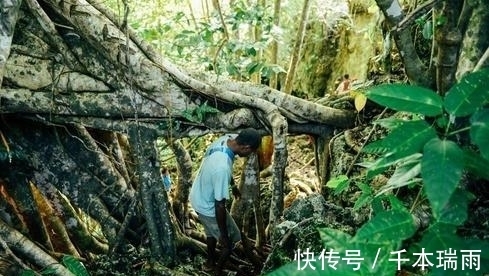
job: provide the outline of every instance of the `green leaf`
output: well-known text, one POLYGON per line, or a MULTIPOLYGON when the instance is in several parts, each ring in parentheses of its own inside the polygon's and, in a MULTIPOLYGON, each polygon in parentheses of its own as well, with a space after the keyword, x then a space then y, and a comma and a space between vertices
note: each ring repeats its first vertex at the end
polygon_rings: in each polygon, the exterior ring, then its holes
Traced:
POLYGON ((438 221, 446 224, 450 224, 458 226, 462 225, 467 219, 468 206, 470 202, 475 199, 474 195, 462 189, 458 188, 453 194, 449 201, 449 204, 444 208, 440 214, 438 221))
POLYGON ((254 61, 250 63, 246 66, 247 73, 250 75, 251 75, 260 71, 263 65, 262 63, 254 62, 254 61))
POLYGON ((445 108, 449 114, 460 117, 470 115, 489 101, 489 89, 486 87, 489 82, 489 69, 485 69, 465 75, 458 84, 454 85, 447 93, 445 97, 444 104, 445 108))
POLYGON ((464 168, 463 151, 459 148, 457 144, 452 141, 442 140, 435 138, 426 143, 423 152, 421 174, 423 179, 425 191, 431 205, 435 218, 440 218, 441 213, 449 201, 452 195, 455 191, 461 178, 463 169, 464 168))
POLYGON ((447 20, 447 18, 448 17, 441 15, 435 18, 435 25, 437 26, 441 26, 445 24, 446 24, 447 20))
POLYGON ((399 198, 393 195, 388 195, 387 198, 390 204, 390 208, 393 210, 397 210, 401 211, 408 212, 406 208, 399 198))
POLYGON ((341 194, 344 191, 349 187, 350 183, 350 181, 346 175, 340 175, 328 181, 326 185, 328 187, 334 189, 334 194, 337 195, 341 194))
POLYGON ((362 207, 366 205, 368 203, 373 200, 373 198, 372 193, 362 193, 359 198, 355 201, 355 203, 353 207, 353 211, 357 211, 358 210, 362 207))
POLYGON ((340 175, 336 177, 332 179, 331 179, 326 183, 326 187, 328 187, 334 189, 338 187, 341 183, 346 182, 349 180, 347 176, 345 175, 340 175))
POLYGON ((246 50, 246 54, 250 56, 256 56, 257 52, 255 48, 253 47, 248 47, 246 50))
POLYGON ((74 257, 69 255, 66 255, 62 258, 62 262, 65 267, 76 276, 90 276, 90 275, 83 264, 78 260, 74 257))
POLYGON ((489 160, 483 158, 483 157, 476 153, 472 151, 468 150, 464 150, 464 154, 465 168, 470 172, 475 175, 485 179, 489 181, 489 160))
POLYGON ((475 275, 486 275, 489 271, 489 255, 485 253, 489 251, 489 244, 487 241, 473 238, 463 238, 457 235, 456 234, 456 227, 453 225, 442 223, 436 223, 431 225, 424 234, 422 240, 408 251, 420 253, 423 247, 427 253, 433 253, 433 256, 429 256, 430 261, 435 265, 431 269, 430 275, 444 276, 449 275, 459 276, 460 275, 468 276, 475 275), (480 257, 480 268, 478 271, 466 267, 462 271, 462 255, 468 254, 461 251, 462 250, 475 250, 472 254, 480 257), (443 267, 436 268, 440 261, 437 257, 441 255, 446 257, 450 253, 454 254, 458 264, 456 269, 443 269, 443 267), (480 252, 474 252, 480 249, 480 252))
POLYGON ((421 165, 420 161, 421 161, 422 154, 418 153, 414 153, 416 154, 411 155, 406 158, 401 162, 399 162, 392 176, 388 180, 386 185, 382 187, 377 195, 379 195, 391 190, 399 188, 420 181, 417 177, 421 171, 421 165))
POLYGON ((383 152, 386 154, 381 158, 379 158, 374 162, 370 164, 360 164, 368 167, 367 178, 370 178, 384 171, 389 167, 403 161, 403 158, 409 157, 411 155, 421 151, 426 142, 437 136, 434 130, 425 121, 421 120, 416 121, 409 121, 405 122, 400 126, 394 129, 384 139, 371 143, 362 149, 366 152, 383 152))
POLYGON ((411 156, 409 156, 402 158, 398 158, 392 153, 388 153, 382 157, 375 160, 375 162, 371 163, 360 163, 358 164, 365 167, 368 169, 366 175, 367 179, 370 179, 376 175, 380 174, 386 170, 390 167, 404 161, 406 157, 407 158, 411 158, 411 156))
MULTIPOLYGON (((303 270, 299 270, 298 267, 298 263, 299 262, 295 261, 288 264, 284 265, 277 269, 265 275, 272 276, 290 276, 288 275, 294 276, 323 275, 328 275, 319 269, 313 270, 308 266, 303 270)), ((311 263, 314 267, 318 267, 318 262, 316 261, 311 262, 311 263)), ((319 263, 319 267, 320 269, 320 265, 319 263)))
POLYGON ((358 240, 381 241, 399 242, 410 237, 415 233, 416 229, 412 216, 409 212, 402 210, 396 210, 398 209, 382 212, 378 214, 360 228, 355 235, 354 239, 358 240))
POLYGON ((21 276, 37 276, 38 274, 32 270, 30 269, 25 269, 27 270, 23 270, 20 275, 21 276))
POLYGON ((369 89, 366 94, 369 99, 379 104, 398 111, 404 111, 421 114, 428 116, 436 116, 442 114, 442 98, 432 90, 423 87, 400 84, 384 84, 369 89))
POLYGON ((420 161, 421 161, 422 154, 418 153, 414 153, 407 158, 400 162, 394 173, 390 178, 387 183, 387 185, 402 186, 406 183, 411 180, 419 174, 421 170, 421 165, 420 161))
POLYGON ((229 75, 234 76, 238 75, 239 73, 239 71, 237 67, 232 63, 228 63, 226 67, 226 70, 229 75))
POLYGON ((406 120, 398 118, 393 117, 389 117, 387 118, 379 119, 374 121, 374 125, 375 124, 381 125, 380 126, 388 129, 392 129, 396 128, 400 126, 404 123, 406 122, 406 120))
POLYGON ((414 121, 407 121, 398 127, 394 129, 380 142, 375 141, 375 142, 364 147, 364 152, 369 152, 373 148, 378 150, 382 147, 387 152, 395 153, 396 157, 401 158, 421 151, 426 142, 435 137, 436 137, 436 133, 432 127, 423 120, 418 120, 414 121))
POLYGON ((426 22, 423 26, 422 34, 425 39, 431 39, 433 35, 433 28, 432 21, 426 21, 426 22))
MULTIPOLYGON (((395 275, 396 267, 394 263, 389 261, 390 256, 389 252, 396 249, 398 242, 393 243, 387 240, 383 240, 379 242, 372 242, 370 239, 366 240, 353 238, 349 235, 339 230, 328 228, 320 228, 319 231, 324 248, 328 250, 332 249, 332 250, 340 253, 339 256, 344 258, 346 250, 358 250, 363 260, 361 261, 360 270, 354 271, 352 265, 348 265, 346 261, 339 260, 335 270, 328 266, 327 260, 318 260, 325 262, 325 267, 321 274, 322 275, 350 275, 354 276, 363 275, 367 276, 372 275, 395 275), (376 258, 378 253, 378 258, 376 258), (374 262, 375 266, 373 267, 374 262)), ((320 271, 322 266, 316 266, 320 271)))
POLYGON ((201 34, 202 40, 206 42, 212 43, 213 39, 213 33, 212 31, 208 29, 204 29, 204 30, 201 34))
POLYGON ((478 146, 482 156, 489 161, 489 109, 484 109, 474 113, 470 120, 471 122, 470 134, 472 142, 478 146))
POLYGON ((348 234, 336 229, 330 228, 319 228, 318 230, 321 240, 323 244, 324 248, 333 248, 337 250, 338 250, 345 247, 351 241, 352 237, 348 234))

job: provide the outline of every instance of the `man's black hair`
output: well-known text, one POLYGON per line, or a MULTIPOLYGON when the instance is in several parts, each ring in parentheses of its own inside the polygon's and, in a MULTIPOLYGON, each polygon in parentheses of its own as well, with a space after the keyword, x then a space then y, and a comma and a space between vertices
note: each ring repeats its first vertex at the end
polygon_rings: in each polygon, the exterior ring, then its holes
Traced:
POLYGON ((246 128, 241 131, 236 138, 236 142, 240 145, 249 145, 251 148, 256 149, 260 146, 261 140, 261 136, 257 130, 252 128, 246 128))

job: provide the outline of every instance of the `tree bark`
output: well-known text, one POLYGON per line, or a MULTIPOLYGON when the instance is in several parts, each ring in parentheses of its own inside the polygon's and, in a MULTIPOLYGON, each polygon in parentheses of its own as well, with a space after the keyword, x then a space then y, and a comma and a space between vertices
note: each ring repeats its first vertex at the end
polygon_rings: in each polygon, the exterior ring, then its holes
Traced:
POLYGON ((19 13, 19 9, 21 4, 21 0, 6 0, 0 2, 0 60, 0 87, 2 86, 2 82, 4 74, 5 66, 10 53, 12 39, 13 37, 16 24, 19 13))
POLYGON ((43 268, 49 267, 54 275, 65 276, 70 276, 75 275, 53 258, 47 253, 41 249, 34 243, 29 240, 15 229, 7 225, 0 219, 0 234, 3 238, 8 246, 12 249, 18 252, 21 252, 24 257, 43 268))
MULTIPOLYGON (((428 68, 424 65, 416 51, 412 37, 410 28, 406 27, 410 24, 403 23, 402 28, 397 28, 406 17, 398 0, 375 0, 378 6, 384 15, 390 27, 393 28, 393 37, 405 68, 407 76, 412 83, 431 88, 435 88, 432 75, 428 70, 428 68)), ((432 5, 434 1, 429 1, 426 5, 432 5)))
MULTIPOLYGON (((457 69, 456 78, 459 79, 465 74, 474 70, 482 59, 485 52, 487 54, 489 47, 489 34, 487 31, 489 28, 489 3, 486 1, 478 1, 478 5, 475 5, 474 1, 464 1, 464 6, 460 15, 458 27, 462 30, 467 30, 462 32, 463 36, 463 40, 461 46, 460 56, 457 69)), ((487 67, 487 56, 479 66, 479 69, 484 63, 487 67)))
MULTIPOLYGON (((160 179, 154 142, 157 136, 172 137, 170 143, 179 159, 179 168, 184 182, 177 184, 176 206, 183 206, 184 216, 191 179, 191 159, 175 138, 201 135, 210 131, 233 131, 252 126, 273 136, 274 157, 272 185, 273 195, 270 213, 270 225, 275 225, 282 215, 283 203, 283 176, 287 159, 286 136, 289 132, 289 124, 327 124, 344 127, 353 124, 354 112, 335 109, 300 99, 263 86, 214 79, 208 76, 196 76, 177 68, 162 58, 127 26, 127 22, 119 20, 95 1, 76 0, 71 2, 26 0, 19 10, 19 14, 3 76, 3 84, 0 88, 0 130, 11 149, 12 161, 0 160, 0 182, 10 181, 5 186, 9 193, 20 197, 12 198, 11 210, 16 210, 17 203, 20 207, 12 219, 11 227, 24 218, 30 218, 20 228, 42 245, 49 241, 35 232, 36 227, 43 224, 33 203, 27 180, 31 180, 46 199, 65 198, 59 205, 51 203, 56 210, 67 210, 66 215, 82 212, 95 221, 101 222, 96 231, 90 227, 74 229, 69 216, 60 216, 57 223, 69 231, 77 231, 76 235, 69 236, 82 257, 93 252, 110 252, 143 242, 145 230, 149 231, 152 259, 169 265, 176 255, 176 249, 181 233, 171 218, 170 207, 160 179), (185 116, 186 112, 198 112, 205 105, 216 108, 217 112, 204 113, 201 120, 192 120, 185 116)), ((252 196, 258 196, 259 191, 256 186, 252 196)), ((256 239, 261 244, 264 240, 262 235, 256 239)), ((263 226, 257 226, 257 230, 262 233, 263 226)), ((2 193, 2 204, 7 201, 2 193)))
POLYGON ((458 27, 458 20, 461 9, 461 4, 457 1, 443 1, 441 8, 436 10, 437 4, 435 8, 434 16, 441 18, 446 18, 446 22, 442 25, 437 27, 435 30, 435 34, 436 44, 438 48, 437 53, 437 61, 436 66, 437 70, 436 74, 437 86, 438 92, 442 97, 455 82, 455 74, 457 69, 458 57, 462 40, 462 35, 460 30, 458 27))
POLYGON ((170 264, 174 260, 176 255, 175 230, 169 214, 169 206, 166 192, 162 183, 159 170, 157 152, 154 144, 156 140, 156 136, 154 132, 141 128, 134 128, 130 130, 130 138, 136 146, 135 158, 139 182, 139 192, 141 197, 149 233, 151 244, 151 254, 154 261, 162 260, 164 264, 170 264))
POLYGON ((177 161, 178 171, 180 175, 179 180, 176 186, 175 195, 173 199, 173 209, 177 219, 185 227, 187 227, 189 222, 188 198, 193 179, 192 176, 192 165, 193 163, 190 155, 179 140, 173 139, 167 139, 167 144, 169 144, 173 151, 176 157, 177 161))

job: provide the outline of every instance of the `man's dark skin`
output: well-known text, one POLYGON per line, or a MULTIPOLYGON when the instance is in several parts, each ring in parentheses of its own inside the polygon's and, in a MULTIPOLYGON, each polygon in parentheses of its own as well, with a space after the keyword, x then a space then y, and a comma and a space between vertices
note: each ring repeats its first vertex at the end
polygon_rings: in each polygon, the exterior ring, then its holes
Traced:
MULTIPOLYGON (((226 261, 229 257, 231 255, 232 249, 228 234, 226 224, 227 226, 226 205, 226 199, 219 201, 215 201, 216 218, 221 235, 220 240, 222 247, 221 256, 218 261, 216 267, 216 275, 221 275, 224 266, 226 261)), ((209 258, 213 264, 216 259, 215 252, 217 241, 214 237, 208 237, 207 242, 209 258)), ((239 191, 234 184, 234 180, 232 180, 232 192, 235 197, 238 198, 241 196, 239 191)))
MULTIPOLYGON (((227 229, 226 204, 226 199, 215 202, 216 218, 220 232, 220 244, 222 245, 221 256, 217 262, 216 271, 216 275, 221 275, 224 265, 226 261, 229 257, 232 251, 231 245, 227 229)), ((214 239, 214 245, 215 243, 215 238, 211 238, 214 239)))

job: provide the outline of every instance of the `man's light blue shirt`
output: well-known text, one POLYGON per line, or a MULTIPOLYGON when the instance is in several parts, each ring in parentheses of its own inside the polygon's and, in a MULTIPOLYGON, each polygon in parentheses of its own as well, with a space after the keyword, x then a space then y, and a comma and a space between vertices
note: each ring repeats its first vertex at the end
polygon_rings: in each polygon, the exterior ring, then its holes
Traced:
POLYGON ((206 153, 193 184, 189 195, 191 204, 195 211, 203 215, 211 217, 215 217, 215 200, 229 199, 229 185, 232 177, 233 159, 227 151, 232 153, 230 149, 227 146, 227 140, 230 139, 235 138, 236 135, 226 135, 219 138, 214 142, 210 146, 206 153))

